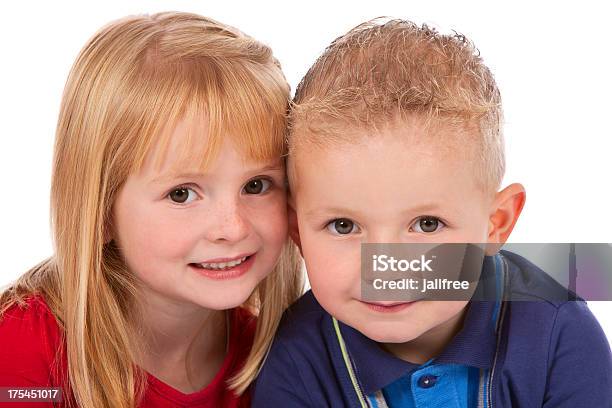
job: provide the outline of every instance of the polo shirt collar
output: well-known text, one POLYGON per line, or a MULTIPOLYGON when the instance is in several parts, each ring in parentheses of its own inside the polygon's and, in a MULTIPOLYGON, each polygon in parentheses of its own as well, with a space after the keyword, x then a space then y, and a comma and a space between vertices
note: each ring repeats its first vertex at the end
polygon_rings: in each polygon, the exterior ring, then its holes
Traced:
MULTIPOLYGON (((496 344, 495 322, 492 316, 497 315, 496 310, 499 306, 499 302, 490 301, 471 301, 468 305, 463 327, 442 352, 433 362, 441 364, 457 364, 487 369, 492 367, 496 344)), ((417 369, 420 365, 407 362, 398 358, 386 351, 375 342, 351 327, 339 322, 341 332, 354 366, 356 376, 366 395, 376 392, 403 376, 417 369)), ((494 299, 490 294, 496 292, 495 286, 500 267, 496 267, 496 257, 486 256, 484 260, 481 278, 473 299, 494 299)))

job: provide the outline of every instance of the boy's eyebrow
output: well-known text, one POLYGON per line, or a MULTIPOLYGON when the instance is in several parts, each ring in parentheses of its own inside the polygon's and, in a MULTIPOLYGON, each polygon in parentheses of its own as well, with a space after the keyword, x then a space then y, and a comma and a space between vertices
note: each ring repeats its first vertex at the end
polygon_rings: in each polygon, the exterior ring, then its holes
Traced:
POLYGON ((357 213, 352 210, 346 208, 334 207, 328 207, 326 208, 316 208, 306 212, 306 216, 334 215, 343 214, 349 216, 355 216, 355 215, 359 216, 358 211, 357 213))
POLYGON ((434 202, 426 202, 410 208, 403 212, 425 212, 440 209, 440 205, 434 202))
MULTIPOLYGON (((329 215, 345 214, 348 216, 360 215, 360 213, 346 208, 336 207, 330 207, 326 208, 316 208, 305 213, 306 216, 329 215)), ((403 214, 408 213, 426 213, 432 211, 440 210, 441 206, 434 202, 420 204, 402 211, 403 214)))

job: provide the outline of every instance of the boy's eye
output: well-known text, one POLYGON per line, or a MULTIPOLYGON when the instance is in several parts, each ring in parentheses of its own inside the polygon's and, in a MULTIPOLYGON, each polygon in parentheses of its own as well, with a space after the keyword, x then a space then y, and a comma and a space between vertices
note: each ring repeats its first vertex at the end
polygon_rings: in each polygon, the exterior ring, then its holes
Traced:
POLYGON ((338 235, 344 235, 358 231, 358 228, 352 220, 344 218, 334 220, 327 224, 327 229, 332 233, 338 235))
POLYGON ((189 203, 196 199, 197 195, 193 189, 185 187, 180 187, 173 190, 168 194, 168 198, 169 198, 174 202, 180 204, 184 204, 189 203))
POLYGON ((414 223, 412 227, 416 232, 423 233, 432 233, 437 231, 445 226, 443 222, 437 218, 430 216, 421 217, 414 223))
POLYGON ((260 194, 268 190, 272 184, 270 180, 260 178, 258 179, 253 179, 246 183, 243 189, 248 194, 260 194))

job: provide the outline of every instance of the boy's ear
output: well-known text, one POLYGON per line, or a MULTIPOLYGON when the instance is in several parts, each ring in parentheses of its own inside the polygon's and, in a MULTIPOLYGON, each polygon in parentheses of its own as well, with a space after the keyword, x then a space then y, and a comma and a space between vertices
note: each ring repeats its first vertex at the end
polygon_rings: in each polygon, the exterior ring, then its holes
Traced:
POLYGON ((511 233, 518 219, 526 200, 526 193, 524 187, 518 183, 513 183, 497 193, 495 197, 489 221, 487 255, 492 255, 496 253, 507 240, 511 233))
POLYGON ((287 213, 288 211, 288 224, 289 234, 294 243, 298 246, 301 255, 303 256, 302 251, 300 238, 296 212, 295 209, 295 202, 292 196, 289 195, 287 213))

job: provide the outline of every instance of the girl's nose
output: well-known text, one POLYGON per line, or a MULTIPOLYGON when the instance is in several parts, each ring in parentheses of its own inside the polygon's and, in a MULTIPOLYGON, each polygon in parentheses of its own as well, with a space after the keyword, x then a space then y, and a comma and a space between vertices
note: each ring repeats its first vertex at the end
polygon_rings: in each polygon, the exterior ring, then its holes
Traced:
POLYGON ((237 203, 233 202, 226 202, 218 204, 217 211, 210 215, 211 219, 208 225, 207 237, 210 242, 238 242, 244 239, 248 236, 250 230, 250 226, 248 222, 237 203))

